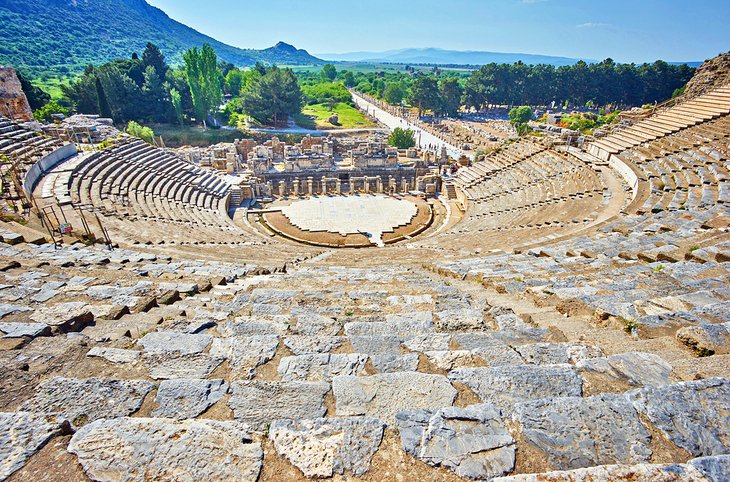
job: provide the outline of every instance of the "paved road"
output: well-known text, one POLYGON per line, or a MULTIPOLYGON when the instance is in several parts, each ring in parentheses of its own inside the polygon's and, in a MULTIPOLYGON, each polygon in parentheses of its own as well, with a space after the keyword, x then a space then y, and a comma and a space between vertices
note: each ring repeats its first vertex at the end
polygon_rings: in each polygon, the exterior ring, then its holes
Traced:
POLYGON ((380 108, 354 93, 352 95, 354 101, 360 109, 375 117, 382 123, 392 130, 397 127, 413 129, 419 147, 426 148, 430 145, 435 145, 439 147, 446 145, 448 154, 452 158, 457 159, 464 155, 473 159, 473 154, 467 151, 463 151, 455 146, 447 143, 432 134, 401 118, 393 115, 380 108))

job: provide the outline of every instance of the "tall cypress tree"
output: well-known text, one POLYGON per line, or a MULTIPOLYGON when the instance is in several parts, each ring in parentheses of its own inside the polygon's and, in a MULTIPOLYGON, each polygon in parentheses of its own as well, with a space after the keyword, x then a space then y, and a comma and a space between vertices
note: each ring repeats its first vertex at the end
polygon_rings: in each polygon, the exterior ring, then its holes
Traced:
POLYGON ((104 118, 112 118, 112 113, 107 98, 100 80, 97 76, 95 82, 97 95, 98 109, 99 115, 104 118))

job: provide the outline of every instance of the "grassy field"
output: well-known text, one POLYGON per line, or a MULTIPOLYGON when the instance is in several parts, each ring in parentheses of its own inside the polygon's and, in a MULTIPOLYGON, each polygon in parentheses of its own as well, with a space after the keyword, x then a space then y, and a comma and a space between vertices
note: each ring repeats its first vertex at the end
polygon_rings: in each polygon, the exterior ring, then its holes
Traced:
POLYGON ((237 139, 242 139, 246 137, 242 131, 238 130, 210 129, 205 130, 198 127, 170 125, 171 124, 155 124, 148 126, 152 128, 158 141, 161 135, 166 146, 171 147, 179 147, 184 145, 197 146, 206 146, 223 142, 230 143, 237 139))
POLYGON ((337 103, 332 112, 327 105, 323 104, 307 105, 302 110, 302 114, 295 119, 298 124, 302 127, 309 128, 332 129, 342 128, 346 129, 375 127, 375 125, 359 110, 345 103, 337 103), (328 120, 333 114, 337 114, 339 118, 339 125, 330 124, 328 120))

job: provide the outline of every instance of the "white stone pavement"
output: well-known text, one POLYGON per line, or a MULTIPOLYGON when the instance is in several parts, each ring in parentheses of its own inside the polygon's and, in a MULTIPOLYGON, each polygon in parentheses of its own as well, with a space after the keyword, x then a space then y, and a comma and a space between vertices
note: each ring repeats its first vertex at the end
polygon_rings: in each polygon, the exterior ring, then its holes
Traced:
POLYGON ((383 247, 382 234, 386 232, 392 232, 394 228, 408 224, 417 213, 417 207, 415 203, 409 201, 382 196, 348 196, 346 197, 315 197, 283 207, 282 212, 292 224, 305 231, 326 231, 343 235, 362 233, 367 233, 372 243, 378 246, 383 247))
POLYGON ((408 128, 414 131, 416 140, 419 147, 426 148, 430 145, 437 145, 440 151, 441 146, 446 146, 449 157, 457 159, 464 155, 473 159, 473 154, 462 150, 457 147, 447 143, 430 133, 413 124, 406 120, 389 113, 370 102, 353 92, 352 94, 353 100, 359 108, 376 118, 393 131, 397 127, 408 128))

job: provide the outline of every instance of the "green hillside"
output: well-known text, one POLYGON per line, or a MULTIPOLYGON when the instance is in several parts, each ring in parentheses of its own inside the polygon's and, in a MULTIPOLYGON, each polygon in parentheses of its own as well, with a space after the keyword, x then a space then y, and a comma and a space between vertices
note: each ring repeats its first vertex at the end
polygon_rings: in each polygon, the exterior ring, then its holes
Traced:
POLYGON ((285 43, 263 50, 241 49, 224 44, 170 18, 161 10, 151 6, 143 0, 3 0, 0 4, 0 63, 14 66, 35 77, 43 74, 55 76, 78 73, 89 63, 100 64, 118 58, 129 58, 133 52, 141 53, 148 41, 158 45, 171 64, 180 63, 182 52, 186 49, 208 43, 215 49, 219 57, 238 66, 252 65, 257 61, 274 64, 300 65, 322 63, 318 59, 285 43))

